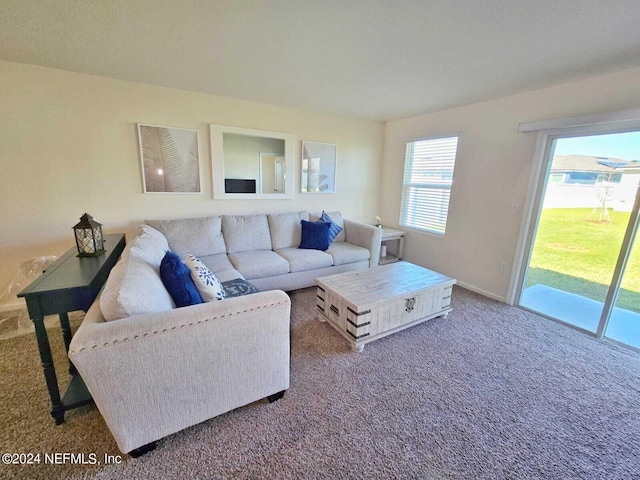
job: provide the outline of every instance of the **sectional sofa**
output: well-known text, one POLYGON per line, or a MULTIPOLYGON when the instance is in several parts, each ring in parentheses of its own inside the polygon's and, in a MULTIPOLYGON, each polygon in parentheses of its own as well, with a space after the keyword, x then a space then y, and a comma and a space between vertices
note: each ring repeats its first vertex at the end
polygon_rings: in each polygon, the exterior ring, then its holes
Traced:
POLYGON ((129 242, 119 262, 113 269, 99 297, 90 309, 71 342, 69 356, 85 382, 121 451, 137 455, 155 447, 156 440, 223 413, 264 398, 275 400, 289 387, 289 355, 290 301, 285 291, 312 286, 316 277, 378 265, 381 230, 369 225, 344 219, 339 212, 330 212, 328 216, 343 229, 326 251, 300 248, 302 220, 315 221, 320 217, 304 211, 261 215, 229 215, 170 220, 147 221, 129 242), (196 255, 223 283, 246 279, 261 292, 177 309, 159 275, 160 262, 169 248, 183 258, 188 254, 196 255))

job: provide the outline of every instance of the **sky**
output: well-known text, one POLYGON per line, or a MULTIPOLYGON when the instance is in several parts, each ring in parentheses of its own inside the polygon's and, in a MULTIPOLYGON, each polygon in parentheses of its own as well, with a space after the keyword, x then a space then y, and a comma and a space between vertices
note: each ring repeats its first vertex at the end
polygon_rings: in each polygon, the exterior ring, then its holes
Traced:
POLYGON ((640 132, 622 133, 557 139, 554 155, 586 155, 600 157, 617 158, 625 160, 640 160, 640 132))

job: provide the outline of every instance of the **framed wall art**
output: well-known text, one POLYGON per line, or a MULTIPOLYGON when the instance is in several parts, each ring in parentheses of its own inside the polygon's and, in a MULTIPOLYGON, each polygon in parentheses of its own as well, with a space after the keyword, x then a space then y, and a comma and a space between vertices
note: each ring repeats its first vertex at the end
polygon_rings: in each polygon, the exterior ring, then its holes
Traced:
POLYGON ((301 193, 335 193, 335 189, 337 153, 337 145, 333 144, 302 141, 302 148, 301 177, 301 193))
POLYGON ((198 131, 194 130, 152 125, 138 124, 138 130, 140 153, 142 167, 143 189, 145 193, 201 193, 198 131))

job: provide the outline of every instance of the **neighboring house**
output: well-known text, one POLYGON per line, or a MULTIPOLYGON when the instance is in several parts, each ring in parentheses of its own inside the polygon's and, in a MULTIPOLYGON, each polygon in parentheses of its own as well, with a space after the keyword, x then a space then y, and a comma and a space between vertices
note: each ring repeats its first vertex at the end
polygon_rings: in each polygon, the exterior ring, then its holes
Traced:
POLYGON ((631 211, 635 200, 635 193, 640 181, 640 161, 627 161, 619 159, 587 156, 581 155, 561 155, 553 157, 543 208, 595 208, 601 206, 601 198, 605 189, 609 190, 608 195, 610 199, 606 204, 615 210, 622 211, 631 211))

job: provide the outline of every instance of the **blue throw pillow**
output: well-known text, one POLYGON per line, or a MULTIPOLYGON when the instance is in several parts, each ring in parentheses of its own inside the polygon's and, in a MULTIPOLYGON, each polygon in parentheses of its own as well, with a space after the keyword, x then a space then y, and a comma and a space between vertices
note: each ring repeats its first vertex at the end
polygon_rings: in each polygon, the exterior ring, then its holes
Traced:
POLYGON ((301 227, 302 231, 301 238, 301 242, 298 248, 305 249, 315 249, 324 251, 328 249, 330 244, 329 233, 330 224, 327 222, 317 221, 319 222, 312 222, 301 220, 301 227))
POLYGON ((191 271, 182 261, 178 255, 171 251, 167 251, 160 265, 160 274, 162 282, 172 298, 177 307, 183 307, 203 303, 201 296, 191 276, 191 271))
POLYGON ((330 224, 329 231, 329 245, 334 241, 337 235, 344 229, 337 224, 323 211, 321 217, 319 221, 326 222, 330 224))

